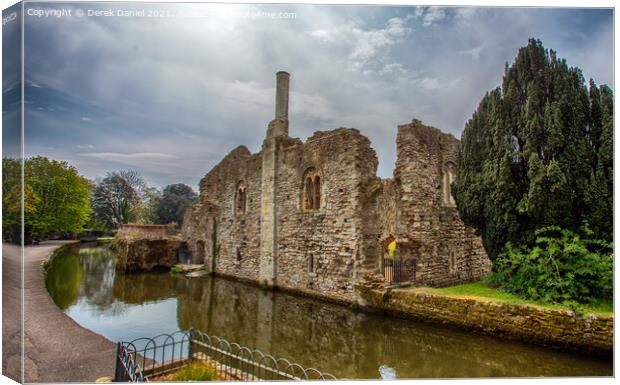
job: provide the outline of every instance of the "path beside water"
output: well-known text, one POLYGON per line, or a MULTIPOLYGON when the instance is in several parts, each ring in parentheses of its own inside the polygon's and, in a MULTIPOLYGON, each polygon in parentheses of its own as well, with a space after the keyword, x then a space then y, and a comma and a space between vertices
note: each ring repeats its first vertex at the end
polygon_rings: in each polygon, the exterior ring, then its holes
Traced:
POLYGON ((25 334, 24 338, 25 360, 25 382, 94 382, 98 377, 113 376, 114 368, 116 345, 104 337, 82 327, 58 308, 49 295, 45 286, 42 263, 59 247, 69 242, 46 242, 39 245, 25 248, 24 265, 24 318, 25 334))

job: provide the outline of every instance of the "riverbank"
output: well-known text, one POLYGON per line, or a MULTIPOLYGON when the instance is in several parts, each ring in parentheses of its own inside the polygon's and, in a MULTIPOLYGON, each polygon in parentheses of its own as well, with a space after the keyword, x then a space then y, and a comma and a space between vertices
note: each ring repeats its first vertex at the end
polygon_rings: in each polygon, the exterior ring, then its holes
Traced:
POLYGON ((420 288, 372 289, 358 286, 359 304, 362 308, 437 323, 509 339, 519 340, 544 346, 581 353, 592 354, 603 357, 613 357, 613 315, 596 314, 578 315, 573 311, 547 308, 528 304, 511 304, 491 299, 433 293, 420 288))
POLYGON ((50 257, 58 248, 75 242, 45 242, 40 245, 26 247, 24 253, 24 326, 25 382, 44 382, 48 383, 69 382, 94 382, 98 377, 113 376, 116 345, 102 336, 82 327, 57 307, 46 290, 42 263, 50 257))

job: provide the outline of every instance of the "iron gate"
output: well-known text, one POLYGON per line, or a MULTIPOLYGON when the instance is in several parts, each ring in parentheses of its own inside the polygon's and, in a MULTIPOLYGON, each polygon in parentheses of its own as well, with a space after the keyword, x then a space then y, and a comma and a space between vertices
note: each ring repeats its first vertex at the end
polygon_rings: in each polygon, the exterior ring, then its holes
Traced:
POLYGON ((402 263, 401 259, 383 257, 382 262, 382 266, 384 281, 389 284, 399 283, 403 281, 402 263))

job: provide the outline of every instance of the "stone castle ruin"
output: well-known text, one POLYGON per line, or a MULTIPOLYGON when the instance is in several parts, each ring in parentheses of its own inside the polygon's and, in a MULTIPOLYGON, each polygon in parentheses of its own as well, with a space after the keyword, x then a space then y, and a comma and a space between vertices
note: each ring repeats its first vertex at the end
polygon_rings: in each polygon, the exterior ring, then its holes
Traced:
POLYGON ((442 286, 477 280, 490 271, 490 263, 479 237, 460 220, 450 189, 456 175, 457 139, 417 120, 398 127, 396 166, 393 179, 382 179, 376 176, 378 161, 369 139, 356 129, 346 128, 315 132, 306 142, 289 136, 288 104, 290 75, 286 72, 277 72, 275 119, 270 122, 261 151, 253 155, 245 146, 236 147, 201 180, 199 201, 186 212, 182 234, 193 256, 193 263, 204 263, 207 271, 261 284, 344 301, 355 300, 355 285, 407 282, 423 285, 442 286), (388 256, 387 245, 394 240, 397 246, 393 258, 388 256))

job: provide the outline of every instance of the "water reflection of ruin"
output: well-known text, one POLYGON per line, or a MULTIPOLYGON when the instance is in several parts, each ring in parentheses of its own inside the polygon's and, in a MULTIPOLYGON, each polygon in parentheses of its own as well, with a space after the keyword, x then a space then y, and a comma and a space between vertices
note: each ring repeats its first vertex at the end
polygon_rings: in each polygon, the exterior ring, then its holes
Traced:
POLYGON ((253 346, 276 356, 286 357, 303 365, 313 366, 335 373, 341 378, 377 378, 379 366, 383 364, 396 369, 397 376, 405 374, 409 377, 482 377, 492 376, 558 375, 558 365, 562 367, 562 375, 576 374, 588 369, 577 362, 573 365, 565 361, 568 356, 558 353, 556 358, 545 355, 550 351, 509 341, 500 343, 495 339, 409 321, 352 311, 346 307, 291 295, 266 291, 242 283, 219 279, 210 279, 207 285, 189 281, 188 296, 179 298, 178 313, 179 325, 184 329, 194 327, 248 346, 253 346))
MULTIPOLYGON (((56 265, 48 273, 49 288, 55 301, 70 307, 77 307, 103 318, 117 317, 119 323, 126 322, 124 310, 135 313, 146 304, 156 306, 176 302, 176 317, 171 319, 170 330, 195 328, 253 348, 334 374, 340 378, 378 378, 381 364, 394 368, 398 377, 418 378, 447 377, 611 375, 613 367, 607 362, 556 352, 533 346, 505 341, 448 329, 440 326, 353 311, 347 307, 281 292, 265 290, 244 283, 218 278, 191 279, 168 273, 122 274, 115 271, 109 250, 99 247, 88 252, 72 250, 55 261, 56 265)), ((154 333, 139 324, 130 324, 143 337, 154 333)), ((148 307, 153 312, 142 316, 157 317, 161 308, 148 307)))

